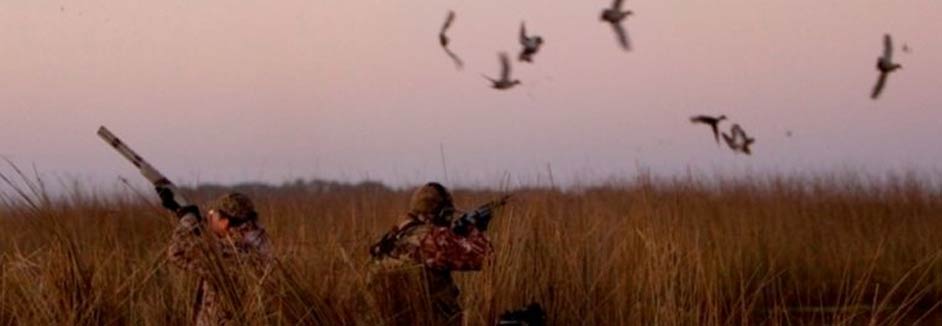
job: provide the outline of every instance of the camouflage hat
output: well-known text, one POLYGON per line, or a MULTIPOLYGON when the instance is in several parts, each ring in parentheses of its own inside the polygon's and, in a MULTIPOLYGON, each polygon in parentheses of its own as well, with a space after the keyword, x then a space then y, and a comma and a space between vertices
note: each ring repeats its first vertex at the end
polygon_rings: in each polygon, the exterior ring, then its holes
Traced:
POLYGON ((210 205, 210 209, 219 211, 232 220, 243 222, 253 220, 256 218, 256 214, 254 205, 250 199, 246 195, 239 193, 229 193, 218 198, 210 205))
POLYGON ((410 203, 410 209, 412 213, 419 215, 438 215, 444 209, 449 208, 453 209, 454 207, 452 196, 445 187, 438 183, 433 182, 425 185, 416 190, 413 194, 410 203))

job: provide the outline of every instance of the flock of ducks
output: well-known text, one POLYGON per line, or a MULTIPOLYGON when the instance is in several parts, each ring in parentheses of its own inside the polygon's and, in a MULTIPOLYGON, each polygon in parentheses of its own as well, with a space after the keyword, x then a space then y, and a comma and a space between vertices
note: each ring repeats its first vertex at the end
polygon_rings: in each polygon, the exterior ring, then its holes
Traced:
MULTIPOLYGON (((729 132, 720 132, 719 124, 728 118, 724 115, 715 116, 703 115, 698 115, 690 118, 691 123, 711 126, 715 142, 719 145, 721 138, 733 152, 751 155, 750 146, 755 143, 755 138, 749 136, 739 124, 735 123, 731 125, 729 132)), ((605 8, 601 13, 600 20, 611 25, 614 31, 618 44, 626 51, 631 51, 631 44, 626 30, 623 24, 624 20, 633 14, 632 10, 622 10, 624 0, 613 0, 611 7, 605 8)), ((879 97, 885 87, 889 74, 902 68, 901 64, 893 62, 893 43, 890 34, 885 34, 883 40, 883 55, 878 57, 876 67, 879 72, 878 80, 871 93, 871 98, 875 100, 879 97)), ((482 74, 491 84, 492 88, 499 90, 507 90, 521 84, 520 80, 511 77, 512 68, 510 58, 506 52, 498 52, 500 67, 500 78, 493 78, 482 74)), ((519 43, 523 47, 517 59, 522 62, 532 63, 534 57, 539 51, 544 42, 541 36, 527 34, 525 22, 521 22, 519 34, 519 43)), ((450 40, 446 33, 453 23, 456 16, 455 11, 449 11, 439 34, 439 43, 458 69, 463 68, 463 62, 448 46, 450 40)), ((909 53, 911 48, 905 43, 902 48, 903 52, 909 53)), ((791 130, 786 134, 791 137, 791 130)))
MULTIPOLYGON (((719 124, 728 118, 724 115, 717 116, 701 115, 690 117, 691 124, 703 124, 711 127, 715 140, 718 145, 721 137, 730 149, 735 153, 742 153, 747 155, 751 155, 751 151, 750 146, 755 142, 755 138, 750 137, 739 124, 733 124, 730 129, 729 133, 719 131, 719 124)), ((879 72, 878 80, 871 93, 871 98, 876 100, 882 92, 885 87, 889 74, 897 70, 903 68, 901 64, 894 62, 892 57, 894 49, 892 39, 889 34, 885 34, 883 38, 883 55, 877 58, 876 68, 879 72)), ((903 51, 909 54, 910 50, 908 45, 904 44, 903 51)), ((786 136, 791 137, 793 132, 787 131, 786 136)))
MULTIPOLYGON (((622 9, 623 0, 614 0, 612 6, 603 10, 601 14, 601 20, 610 24, 614 29, 618 42, 626 52, 631 49, 627 33, 622 23, 628 16, 633 15, 632 11, 622 9)), ((518 58, 520 62, 532 63, 534 57, 539 51, 544 42, 543 38, 538 35, 528 35, 525 22, 522 21, 519 32, 519 42, 522 48, 518 58)), ((499 79, 481 75, 491 83, 491 87, 498 90, 505 90, 510 89, 517 85, 522 84, 520 80, 511 78, 511 63, 508 55, 504 52, 499 52, 498 56, 501 70, 499 79)), ((463 68, 463 62, 460 57, 449 48, 450 38, 446 34, 455 21, 456 15, 454 11, 449 11, 439 33, 439 44, 458 69, 463 68)))

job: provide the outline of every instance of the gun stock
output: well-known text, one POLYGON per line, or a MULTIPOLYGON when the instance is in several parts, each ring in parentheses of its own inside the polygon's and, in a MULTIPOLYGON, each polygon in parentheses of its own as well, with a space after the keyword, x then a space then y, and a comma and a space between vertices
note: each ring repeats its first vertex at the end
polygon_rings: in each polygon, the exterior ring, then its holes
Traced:
POLYGON ((180 193, 174 184, 150 164, 135 152, 105 127, 101 126, 97 133, 100 137, 134 165, 146 179, 155 186, 160 186, 168 188, 173 192, 175 201, 182 206, 189 206, 189 201, 184 197, 180 193))

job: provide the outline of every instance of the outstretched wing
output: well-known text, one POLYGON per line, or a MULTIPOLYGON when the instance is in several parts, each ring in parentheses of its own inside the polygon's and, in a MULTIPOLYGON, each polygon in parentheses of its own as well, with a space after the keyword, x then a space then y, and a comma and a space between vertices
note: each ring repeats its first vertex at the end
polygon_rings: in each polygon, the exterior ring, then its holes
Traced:
POLYGON ((455 15, 454 11, 449 11, 440 33, 443 34, 449 29, 452 24, 454 20, 456 15, 455 15))
POLYGON ((871 99, 877 99, 881 93, 885 85, 886 80, 888 75, 887 73, 881 73, 876 84, 872 90, 871 99))
POLYGON ((737 146, 735 142, 735 138, 724 132, 721 135, 723 139, 730 149, 736 150, 737 146))
POLYGON ((612 8, 616 10, 620 10, 622 8, 623 0, 614 0, 613 3, 612 8))
POLYGON ((884 60, 888 61, 888 62, 892 60, 893 48, 891 36, 889 34, 885 34, 884 37, 884 51, 883 56, 884 60))
POLYGON ((715 140, 718 145, 719 143, 719 134, 718 125, 716 124, 710 124, 711 128, 714 135, 715 140))
POLYGON ((511 72, 510 61, 508 56, 506 52, 502 52, 499 54, 499 58, 501 63, 501 79, 504 80, 509 80, 511 72))
POLYGON ((463 62, 460 58, 459 56, 458 56, 447 47, 444 47, 444 50, 454 63, 457 69, 459 69, 459 70, 463 68, 463 62))
POLYGON ((706 117, 702 115, 698 115, 696 116, 692 116, 690 119, 691 123, 706 123, 706 117))
POLYGON ((610 25, 612 25, 619 43, 626 51, 631 50, 631 48, 627 33, 627 32, 621 23, 614 23, 610 25))
POLYGON ((519 37, 519 41, 522 45, 526 46, 527 44, 527 39, 525 26, 525 22, 522 22, 520 28, 519 37))
POLYGON ((744 141, 748 139, 748 137, 745 132, 740 125, 736 124, 733 124, 731 129, 731 133, 733 134, 734 139, 740 137, 744 140, 744 141))

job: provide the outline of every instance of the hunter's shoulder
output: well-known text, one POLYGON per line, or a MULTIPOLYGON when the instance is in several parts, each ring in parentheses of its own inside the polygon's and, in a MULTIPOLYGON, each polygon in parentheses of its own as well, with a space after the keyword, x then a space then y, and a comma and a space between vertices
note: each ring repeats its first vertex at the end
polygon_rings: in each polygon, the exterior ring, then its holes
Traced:
POLYGON ((400 242, 412 242, 415 240, 421 239, 432 231, 432 226, 428 224, 412 220, 405 220, 397 226, 397 228, 401 235, 399 238, 400 242))
POLYGON ((176 231, 180 232, 191 231, 199 227, 201 223, 201 219, 195 214, 191 213, 187 213, 179 218, 176 225, 176 231))
POLYGON ((259 223, 252 222, 247 224, 232 231, 238 234, 244 242, 254 245, 260 245, 268 243, 270 241, 268 233, 266 229, 259 223))
POLYGON ((235 229, 231 230, 232 235, 235 244, 241 253, 258 253, 266 255, 270 254, 270 238, 265 228, 261 225, 252 221, 235 229))

